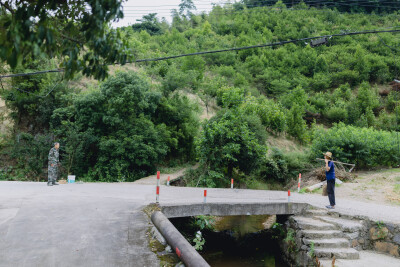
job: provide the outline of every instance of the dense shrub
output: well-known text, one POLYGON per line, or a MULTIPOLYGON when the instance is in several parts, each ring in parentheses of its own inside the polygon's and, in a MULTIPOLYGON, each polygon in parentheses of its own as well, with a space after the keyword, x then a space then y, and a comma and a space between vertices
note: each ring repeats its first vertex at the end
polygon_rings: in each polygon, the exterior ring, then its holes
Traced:
POLYGON ((333 153, 334 158, 340 161, 350 163, 355 163, 360 168, 379 166, 397 166, 400 158, 398 133, 372 129, 374 128, 361 128, 353 126, 347 126, 340 122, 330 129, 326 130, 322 128, 315 128, 314 137, 311 148, 311 153, 313 157, 321 157, 323 152, 330 151, 333 153))
POLYGON ((267 149, 265 143, 266 139, 265 132, 258 117, 246 115, 238 109, 232 110, 221 110, 218 114, 203 125, 203 129, 200 137, 197 143, 198 151, 201 165, 209 171, 215 172, 213 176, 220 177, 232 177, 234 169, 247 174, 258 167, 265 156, 267 149))
POLYGON ((390 131, 394 131, 398 130, 397 120, 396 119, 396 115, 394 114, 387 114, 383 109, 380 113, 378 118, 376 118, 375 123, 375 128, 390 131))
POLYGON ((325 116, 332 122, 344 122, 347 120, 348 114, 346 109, 342 106, 334 106, 327 109, 325 116))
POLYGON ((364 113, 366 113, 368 109, 372 109, 372 110, 379 106, 379 99, 376 92, 373 88, 370 87, 370 85, 364 82, 365 83, 362 83, 358 90, 357 95, 356 103, 361 111, 364 113))
POLYGON ((248 97, 244 102, 242 106, 243 110, 247 113, 256 115, 260 118, 262 123, 266 128, 269 132, 276 133, 283 133, 286 129, 286 124, 285 109, 278 103, 272 99, 268 99, 262 96, 257 98, 253 97, 248 97))
POLYGON ((297 104, 293 104, 293 105, 286 115, 287 126, 287 130, 288 134, 302 142, 306 142, 308 139, 307 126, 305 120, 303 120, 303 117, 305 113, 304 108, 297 104))
POLYGON ((271 181, 271 180, 280 182, 284 184, 295 177, 304 170, 308 169, 310 166, 309 160, 306 153, 296 152, 285 153, 277 148, 272 148, 270 155, 268 155, 265 161, 257 171, 257 175, 256 176, 266 181, 271 181))

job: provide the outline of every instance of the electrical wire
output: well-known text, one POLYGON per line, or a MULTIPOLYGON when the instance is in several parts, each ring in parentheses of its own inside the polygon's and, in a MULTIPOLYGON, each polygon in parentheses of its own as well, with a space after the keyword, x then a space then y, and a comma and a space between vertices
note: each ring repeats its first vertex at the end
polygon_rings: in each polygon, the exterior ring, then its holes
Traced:
POLYGON ((400 51, 393 47, 388 45, 379 34, 375 34, 380 38, 380 40, 383 44, 385 46, 389 48, 393 51, 400 52, 400 51))
MULTIPOLYGON (((252 8, 244 10, 214 10, 216 9, 208 10, 196 10, 198 11, 193 13, 197 15, 203 14, 208 12, 207 16, 230 15, 236 14, 242 12, 244 12, 247 14, 251 13, 255 13, 264 11, 264 9, 268 9, 274 12, 281 11, 282 9, 274 7, 269 7, 265 6, 263 7, 259 7, 263 10, 252 8)), ((351 11, 341 11, 331 9, 336 7, 336 6, 314 6, 310 6, 307 8, 287 8, 284 10, 293 11, 291 12, 305 10, 311 11, 326 12, 334 12, 340 14, 352 14, 356 15, 359 13, 351 13, 351 11)), ((160 16, 164 17, 166 16, 170 16, 172 9, 169 11, 155 12, 153 9, 152 12, 133 12, 135 11, 129 12, 124 12, 124 19, 135 18, 142 17, 151 13, 155 13, 160 16)), ((363 15, 375 16, 378 14, 370 13, 363 13, 363 15)), ((393 8, 395 10, 399 10, 400 8, 393 8)), ((389 8, 392 9, 392 7, 389 8)))
MULTIPOLYGON (((228 49, 213 50, 190 53, 170 56, 155 58, 142 59, 126 62, 127 63, 136 63, 166 60, 171 59, 190 56, 210 54, 217 53, 233 51, 239 51, 241 50, 277 46, 292 43, 302 42, 315 39, 336 37, 351 36, 365 34, 390 33, 400 32, 400 30, 368 30, 370 31, 347 32, 345 33, 316 36, 298 39, 294 39, 290 40, 271 43, 250 46, 227 48, 228 49)), ((58 69, 54 70, 50 70, 37 72, 26 73, 22 73, 5 75, 0 76, 0 79, 13 77, 34 75, 38 74, 58 72, 63 72, 65 69, 58 69)), ((119 65, 119 63, 109 64, 110 65, 119 65)), ((395 26, 391 28, 396 28, 395 26)))
MULTIPOLYGON (((43 71, 31 72, 31 75, 43 74, 48 73, 55 73, 62 72, 65 70, 58 68, 60 69, 47 70, 43 71)), ((20 73, 16 74, 4 75, 0 76, 0 80, 2 78, 17 77, 22 76, 26 76, 25 73, 20 73)))
MULTIPOLYGON (((315 1, 308 1, 304 2, 307 6, 314 7, 319 7, 323 6, 332 7, 348 6, 355 7, 370 7, 377 8, 394 9, 398 10, 400 6, 400 2, 387 1, 383 1, 375 3, 374 2, 366 1, 361 2, 356 0, 353 4, 351 0, 347 1, 340 2, 330 1, 325 2, 315 1), (398 4, 398 6, 394 6, 393 4, 398 4)), ((158 7, 167 7, 165 6, 177 7, 174 5, 160 5, 156 6, 124 6, 123 10, 125 14, 141 14, 145 11, 151 12, 160 11, 167 11, 165 12, 157 12, 160 13, 164 13, 168 12, 170 13, 172 9, 163 9, 158 7), (144 7, 146 9, 140 9, 144 7), (154 9, 157 8, 157 10, 154 9)), ((271 5, 243 4, 244 7, 249 8, 257 7, 262 8, 280 9, 282 8, 271 5)), ((216 3, 217 6, 228 6, 236 3, 226 2, 224 3, 216 3)), ((294 2, 288 9, 299 10, 294 7, 303 2, 294 2)), ((263 1, 259 1, 257 2, 264 3, 263 1)), ((203 6, 202 4, 197 6, 203 6)), ((238 11, 243 11, 241 10, 235 10, 238 11)), ((252 3, 257 3, 256 1, 252 3)))
MULTIPOLYGON (((380 40, 383 44, 385 46, 389 48, 393 51, 394 60, 395 64, 395 68, 396 66, 396 53, 394 52, 400 52, 397 48, 387 45, 385 41, 383 39, 379 34, 375 34, 380 38, 380 40)), ((396 74, 396 78, 400 77, 399 76, 399 70, 397 67, 396 74)), ((396 79, 393 80, 396 81, 396 79)))
POLYGON ((43 98, 47 97, 62 81, 64 79, 60 79, 46 94, 42 95, 36 95, 35 93, 28 91, 24 90, 14 86, 10 86, 10 87, 19 91, 22 92, 33 95, 37 96, 35 97, 43 98))
MULTIPOLYGON (((370 4, 368 5, 375 4, 400 4, 400 1, 384 1, 374 2, 366 0, 365 1, 353 0, 347 0, 345 1, 324 1, 326 2, 318 1, 291 1, 289 6, 295 6, 303 3, 307 5, 312 4, 322 6, 320 5, 335 4, 349 4, 347 3, 361 5, 370 4)), ((264 7, 269 6, 274 7, 276 3, 273 3, 265 5, 258 5, 257 3, 265 4, 266 1, 253 1, 252 4, 247 4, 239 2, 212 2, 214 1, 208 2, 205 1, 199 4, 195 4, 196 8, 198 6, 222 5, 236 5, 234 4, 242 5, 246 7, 264 7)), ((176 5, 142 5, 138 6, 130 5, 123 5, 123 8, 146 8, 169 7, 179 7, 176 5)))

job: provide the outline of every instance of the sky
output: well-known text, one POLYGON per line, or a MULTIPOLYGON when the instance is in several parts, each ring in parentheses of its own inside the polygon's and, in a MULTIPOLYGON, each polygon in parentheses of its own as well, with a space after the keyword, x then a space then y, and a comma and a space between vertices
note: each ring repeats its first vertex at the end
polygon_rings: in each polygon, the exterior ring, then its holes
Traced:
MULTIPOLYGON (((124 18, 118 22, 115 22, 112 24, 114 28, 119 27, 131 25, 137 22, 136 20, 141 18, 145 15, 152 13, 158 13, 159 18, 165 17, 169 23, 172 21, 171 12, 172 9, 176 9, 179 10, 179 5, 182 0, 128 0, 123 2, 124 18)), ((192 13, 200 13, 203 11, 209 12, 212 8, 212 3, 225 3, 230 1, 228 0, 193 0, 197 10, 192 13)))

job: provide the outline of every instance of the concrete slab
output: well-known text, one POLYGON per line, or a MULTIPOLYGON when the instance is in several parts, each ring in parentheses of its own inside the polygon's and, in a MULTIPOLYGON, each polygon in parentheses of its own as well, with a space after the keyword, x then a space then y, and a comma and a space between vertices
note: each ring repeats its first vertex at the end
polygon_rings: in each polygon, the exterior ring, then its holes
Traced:
POLYGON ((308 206, 307 204, 303 203, 271 202, 273 203, 242 203, 233 201, 230 203, 188 203, 176 205, 166 204, 167 205, 161 204, 161 209, 165 216, 169 218, 194 216, 203 215, 225 216, 244 215, 281 215, 298 214, 305 210, 308 206))
POLYGON ((10 208, 12 209, 0 209, 0 225, 15 217, 19 209, 15 208, 10 208))
POLYGON ((305 245, 309 245, 313 244, 316 246, 314 247, 329 248, 346 248, 350 247, 350 244, 348 240, 343 238, 334 238, 314 239, 310 239, 304 238, 303 241, 305 245))
POLYGON ((328 210, 314 209, 310 209, 306 211, 308 212, 307 213, 313 216, 317 216, 326 215, 328 214, 328 210))
POLYGON ((362 221, 357 222, 357 221, 339 218, 336 218, 328 216, 317 216, 314 218, 317 218, 325 222, 331 223, 336 225, 342 230, 346 232, 355 232, 363 230, 364 226, 361 222, 362 221))
POLYGON ((302 230, 301 232, 302 236, 303 236, 309 239, 328 238, 334 238, 343 237, 343 232, 338 230, 302 230))

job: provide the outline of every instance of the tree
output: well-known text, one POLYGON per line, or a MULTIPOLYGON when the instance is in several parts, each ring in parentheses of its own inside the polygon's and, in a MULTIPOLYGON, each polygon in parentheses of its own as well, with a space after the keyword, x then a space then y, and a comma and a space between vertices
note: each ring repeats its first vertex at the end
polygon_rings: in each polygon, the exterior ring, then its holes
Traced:
MULTIPOLYGON (((65 96, 72 91, 61 78, 59 73, 49 75, 34 75, 30 76, 16 77, 7 80, 8 83, 4 83, 6 90, 1 91, 0 95, 5 101, 8 109, 11 110, 11 117, 14 122, 15 130, 22 129, 32 134, 43 133, 49 129, 49 122, 54 110, 65 105, 71 95, 65 96)), ((54 68, 54 62, 49 61, 43 56, 35 60, 30 60, 27 56, 26 61, 28 71, 36 71, 42 69, 54 68)), ((23 71, 23 69, 18 67, 16 71, 23 71)))
POLYGON ((187 16, 185 17, 190 18, 192 14, 191 10, 196 10, 196 6, 194 4, 192 0, 181 0, 181 3, 179 5, 179 14, 182 16, 187 16))
POLYGON ((238 109, 227 109, 220 112, 203 126, 203 130, 197 144, 201 164, 209 170, 225 175, 225 177, 232 177, 232 173, 235 168, 239 171, 249 174, 252 170, 256 169, 265 157, 267 149, 265 144, 266 138, 265 132, 258 117, 246 115, 238 109))
POLYGON ((296 103, 295 102, 287 114, 287 132, 292 136, 296 138, 300 141, 305 142, 307 139, 307 128, 306 123, 303 119, 305 112, 303 107, 296 103))
POLYGON ((52 128, 54 132, 65 144, 68 161, 66 165, 76 174, 80 176, 88 175, 93 179, 109 181, 133 180, 154 173, 157 164, 170 155, 175 159, 191 160, 194 156, 194 138, 198 130, 196 109, 187 98, 176 95, 168 99, 164 98, 161 93, 151 89, 149 84, 138 75, 133 73, 120 73, 107 79, 100 87, 100 89, 87 94, 76 97, 72 106, 55 110, 52 117, 52 128))
POLYGON ((14 71, 17 66, 24 66, 26 62, 25 58, 29 55, 34 59, 44 55, 50 58, 61 58, 60 68, 64 68, 66 77, 71 78, 77 72, 81 71, 85 75, 103 79, 107 76, 107 65, 117 63, 124 64, 130 54, 125 41, 121 39, 120 31, 109 29, 109 23, 123 17, 120 0, 74 0, 70 1, 66 0, 8 0, 0 2, 0 59, 8 63, 14 71))
POLYGON ((379 99, 376 92, 372 89, 368 83, 364 82, 360 85, 360 86, 358 90, 357 95, 356 103, 359 108, 363 113, 367 113, 367 111, 372 110, 378 107, 379 105, 379 99))
POLYGON ((138 20, 137 21, 141 22, 132 25, 133 30, 138 31, 140 31, 139 32, 143 30, 147 31, 150 35, 155 35, 162 34, 163 32, 161 27, 161 23, 158 21, 157 17, 157 13, 151 13, 147 15, 144 15, 142 19, 138 20))

